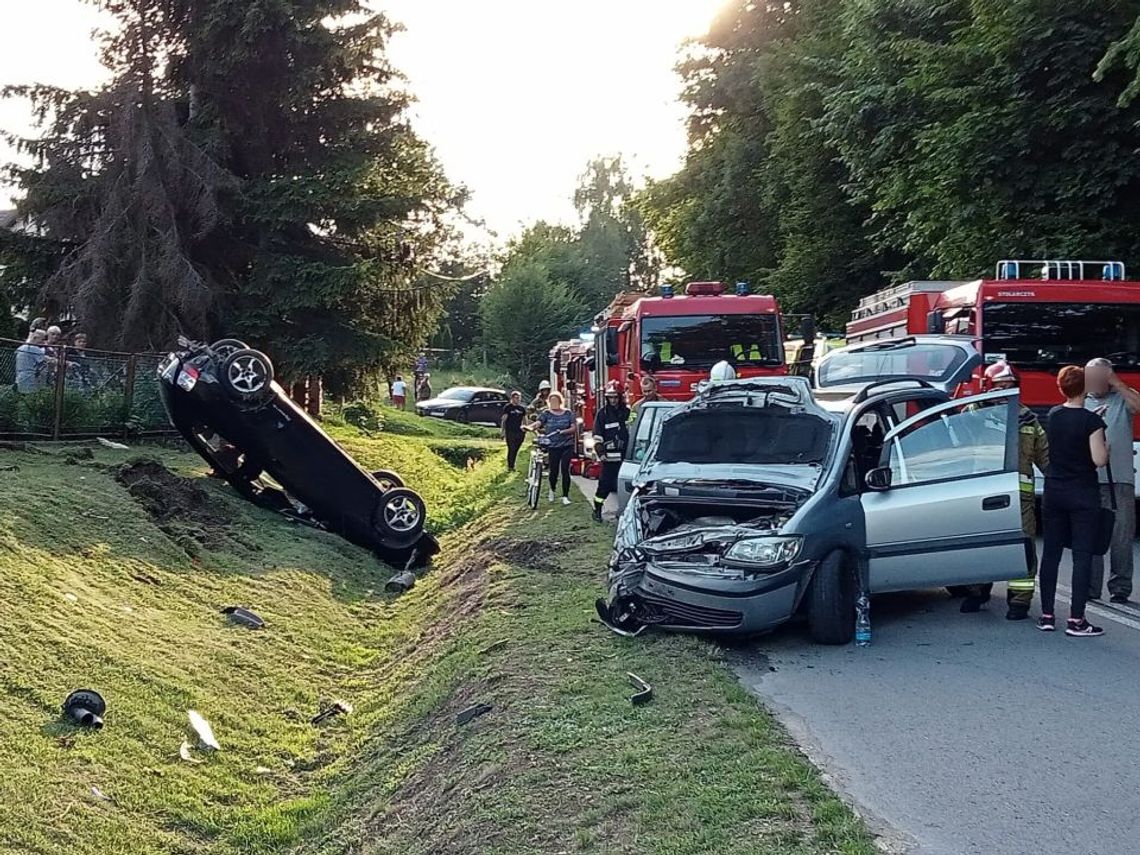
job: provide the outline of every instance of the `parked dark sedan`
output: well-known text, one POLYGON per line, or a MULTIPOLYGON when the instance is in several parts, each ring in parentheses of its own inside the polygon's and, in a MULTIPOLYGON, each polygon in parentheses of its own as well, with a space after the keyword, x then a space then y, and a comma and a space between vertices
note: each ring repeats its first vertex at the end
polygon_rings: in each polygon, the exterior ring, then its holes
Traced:
POLYGON ((425 565, 439 549, 436 539, 424 531, 426 509, 422 498, 391 471, 366 472, 274 383, 272 364, 267 356, 235 340, 224 340, 209 346, 180 340, 179 350, 170 354, 159 367, 161 396, 170 420, 195 451, 214 467, 215 472, 251 501, 320 525, 368 549, 396 567, 412 567, 425 565), (262 475, 269 475, 282 489, 263 480, 262 475))
POLYGON ((465 423, 498 425, 504 408, 509 402, 509 395, 502 390, 478 387, 454 387, 446 390, 434 398, 420 402, 415 406, 418 415, 445 419, 465 423))

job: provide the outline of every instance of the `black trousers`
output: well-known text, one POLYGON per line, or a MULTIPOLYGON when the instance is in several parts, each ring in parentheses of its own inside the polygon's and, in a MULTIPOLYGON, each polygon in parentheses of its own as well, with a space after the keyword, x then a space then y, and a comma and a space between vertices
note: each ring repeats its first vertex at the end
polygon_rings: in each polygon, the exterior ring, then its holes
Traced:
POLYGON ((1040 572, 1041 607, 1044 614, 1054 614, 1059 565, 1063 550, 1068 546, 1072 549, 1073 572, 1070 618, 1083 619, 1088 595, 1094 544, 1100 510, 1100 495, 1098 486, 1076 486, 1062 481, 1047 478, 1043 500, 1042 525, 1044 536, 1044 544, 1040 572))
POLYGON ((557 447, 551 447, 548 454, 550 467, 549 480, 551 490, 556 489, 559 476, 561 476, 562 484, 562 495, 568 498, 570 490, 570 464, 574 448, 570 445, 557 447))
POLYGON ((602 464, 595 500, 599 503, 604 503, 605 499, 612 493, 617 491, 621 462, 619 461, 605 461, 602 464))
POLYGON ((525 435, 522 431, 512 432, 508 431, 506 434, 507 456, 508 467, 510 471, 515 471, 517 459, 525 435))

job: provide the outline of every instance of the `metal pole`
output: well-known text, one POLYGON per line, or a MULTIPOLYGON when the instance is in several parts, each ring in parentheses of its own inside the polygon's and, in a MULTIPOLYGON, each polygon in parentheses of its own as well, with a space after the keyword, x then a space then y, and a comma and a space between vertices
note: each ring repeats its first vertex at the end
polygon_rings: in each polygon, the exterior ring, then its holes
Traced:
POLYGON ((124 439, 128 435, 130 415, 133 407, 134 388, 135 384, 137 364, 136 359, 136 354, 129 354, 127 361, 124 394, 123 410, 121 415, 122 421, 122 431, 124 439))
POLYGON ((52 434, 52 439, 56 441, 60 440, 62 414, 66 372, 66 347, 61 346, 54 348, 56 355, 56 368, 54 398, 54 420, 52 434))

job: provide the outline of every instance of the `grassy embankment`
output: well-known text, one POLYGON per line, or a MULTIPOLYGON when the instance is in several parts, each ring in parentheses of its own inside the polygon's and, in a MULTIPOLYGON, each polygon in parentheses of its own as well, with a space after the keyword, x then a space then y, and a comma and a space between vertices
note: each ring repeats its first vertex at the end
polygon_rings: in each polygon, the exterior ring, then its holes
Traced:
POLYGON ((590 620, 607 549, 604 532, 588 523, 586 504, 524 513, 518 480, 506 480, 498 445, 469 430, 389 414, 389 433, 367 438, 346 429, 333 429, 363 464, 399 469, 425 496, 445 546, 435 568, 409 593, 395 600, 381 591, 389 572, 368 554, 330 535, 300 527, 243 503, 222 485, 205 480, 199 459, 173 450, 148 452, 190 481, 183 515, 155 519, 114 480, 114 468, 140 453, 98 450, 92 460, 0 451, 0 771, 0 853, 281 853, 685 852, 862 853, 873 851, 868 836, 776 726, 735 683, 710 643, 684 637, 616 638, 590 620), (70 688, 98 688, 111 704, 103 732, 78 732, 58 719, 58 705, 70 688), (189 708, 211 720, 223 750, 179 759, 189 708), (247 605, 265 617, 268 627, 256 632, 227 624, 218 610, 229 603, 247 605), (647 707, 630 706, 627 670, 654 682, 657 696, 647 707), (353 713, 315 727, 309 717, 334 698, 352 703, 353 713), (454 713, 478 701, 493 704, 493 711, 460 728, 454 713))

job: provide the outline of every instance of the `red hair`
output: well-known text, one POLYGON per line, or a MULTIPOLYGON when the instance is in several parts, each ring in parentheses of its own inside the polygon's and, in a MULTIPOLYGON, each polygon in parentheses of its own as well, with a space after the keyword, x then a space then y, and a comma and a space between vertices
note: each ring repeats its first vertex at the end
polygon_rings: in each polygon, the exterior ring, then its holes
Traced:
POLYGON ((1084 393, 1085 387, 1085 370, 1080 367, 1071 365, 1062 368, 1058 375, 1058 387, 1063 395, 1068 399, 1072 399, 1084 393))

